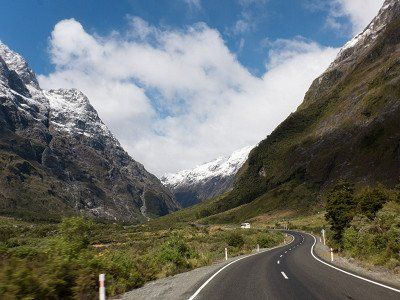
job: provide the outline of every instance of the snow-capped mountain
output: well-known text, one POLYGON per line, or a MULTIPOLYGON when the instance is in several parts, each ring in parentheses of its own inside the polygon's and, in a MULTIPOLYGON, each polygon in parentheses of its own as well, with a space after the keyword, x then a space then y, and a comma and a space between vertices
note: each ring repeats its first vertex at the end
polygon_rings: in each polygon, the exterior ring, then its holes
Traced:
POLYGON ((171 193, 154 175, 147 172, 143 166, 128 155, 103 122, 84 94, 74 89, 62 89, 45 91, 41 89, 34 73, 21 56, 0 42, 0 213, 41 218, 50 218, 79 213, 83 213, 97 218, 130 221, 141 221, 153 216, 163 215, 181 208, 171 193))
POLYGON ((229 156, 222 156, 214 160, 198 166, 191 170, 184 170, 177 173, 167 174, 161 178, 162 183, 171 189, 179 203, 184 207, 190 206, 202 201, 221 194, 228 190, 233 185, 234 177, 246 160, 251 150, 255 146, 248 146, 234 152, 229 156))

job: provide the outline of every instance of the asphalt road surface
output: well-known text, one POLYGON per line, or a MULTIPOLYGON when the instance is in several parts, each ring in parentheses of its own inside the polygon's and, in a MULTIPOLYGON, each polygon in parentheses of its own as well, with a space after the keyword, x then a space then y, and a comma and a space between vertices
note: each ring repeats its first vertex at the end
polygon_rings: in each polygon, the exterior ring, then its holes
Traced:
POLYGON ((400 293, 341 272, 320 262, 312 256, 311 249, 314 243, 314 238, 306 234, 294 232, 287 232, 294 236, 293 242, 283 247, 248 257, 230 265, 221 271, 198 292, 193 299, 199 300, 204 299, 210 300, 231 299, 251 300, 260 299, 354 299, 372 299, 376 300, 393 299, 400 300, 400 293))

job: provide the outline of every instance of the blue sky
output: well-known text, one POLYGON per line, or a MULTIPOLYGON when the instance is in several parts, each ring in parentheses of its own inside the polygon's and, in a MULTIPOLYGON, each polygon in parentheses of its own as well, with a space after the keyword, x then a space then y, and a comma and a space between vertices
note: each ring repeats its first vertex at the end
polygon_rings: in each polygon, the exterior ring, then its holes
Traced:
POLYGON ((377 13, 384 0, 118 0, 19 0, 7 1, 3 0, 1 6, 3 13, 0 19, 0 40, 24 56, 37 75, 42 88, 78 88, 86 94, 101 117, 131 155, 157 175, 189 168, 242 147, 256 144, 271 132, 288 114, 296 109, 312 81, 328 67, 343 44, 363 29, 377 13))
MULTIPOLYGON (((64 19, 74 18, 78 21, 90 32, 106 35, 113 30, 123 30, 127 27, 126 16, 139 16, 151 24, 168 27, 181 28, 199 22, 204 22, 212 28, 216 28, 222 35, 229 48, 237 54, 239 60, 253 72, 259 75, 264 70, 265 56, 268 46, 262 40, 290 39, 296 36, 302 36, 315 41, 323 45, 335 47, 341 46, 349 37, 349 31, 338 33, 334 29, 325 25, 329 10, 310 9, 310 1, 300 0, 281 0, 255 1, 246 5, 237 1, 227 0, 214 0, 202 1, 199 8, 194 4, 188 5, 182 0, 120 0, 116 1, 102 0, 16 0, 2 2, 2 10, 9 12, 0 19, 0 39, 25 57, 36 72, 45 74, 52 70, 47 53, 48 39, 56 23, 64 19), (242 19, 249 23, 251 28, 245 29, 241 32, 235 29, 235 24, 242 19), (245 42, 243 48, 240 47, 241 41, 245 42)), ((340 22, 348 23, 345 17, 340 22)))

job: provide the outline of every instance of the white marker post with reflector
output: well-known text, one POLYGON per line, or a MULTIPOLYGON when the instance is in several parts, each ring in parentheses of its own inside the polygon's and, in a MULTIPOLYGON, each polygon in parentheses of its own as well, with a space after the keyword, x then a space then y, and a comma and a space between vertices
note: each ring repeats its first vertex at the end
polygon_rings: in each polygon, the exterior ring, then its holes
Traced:
POLYGON ((228 252, 226 247, 225 250, 225 260, 228 260, 228 252))
POLYGON ((99 300, 104 300, 106 299, 105 286, 105 274, 100 274, 99 277, 99 300))
POLYGON ((334 249, 330 248, 331 256, 331 262, 333 262, 334 261, 333 250, 334 249))

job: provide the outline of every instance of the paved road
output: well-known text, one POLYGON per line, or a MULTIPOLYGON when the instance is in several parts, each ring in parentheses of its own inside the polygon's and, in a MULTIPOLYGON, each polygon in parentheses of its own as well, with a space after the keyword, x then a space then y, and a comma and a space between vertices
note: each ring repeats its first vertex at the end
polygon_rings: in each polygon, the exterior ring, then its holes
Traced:
POLYGON ((368 282, 338 271, 316 260, 311 254, 311 248, 314 243, 314 238, 306 234, 290 232, 294 237, 293 242, 289 245, 249 257, 233 264, 224 269, 205 286, 195 298, 196 300, 205 299, 209 300, 224 299, 249 299, 253 300, 261 299, 364 299, 382 300, 387 299, 400 299, 400 293, 368 282))

